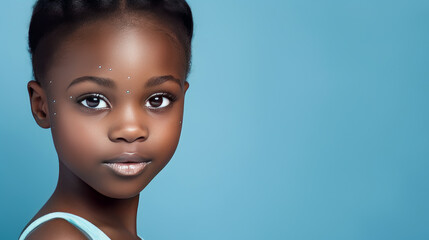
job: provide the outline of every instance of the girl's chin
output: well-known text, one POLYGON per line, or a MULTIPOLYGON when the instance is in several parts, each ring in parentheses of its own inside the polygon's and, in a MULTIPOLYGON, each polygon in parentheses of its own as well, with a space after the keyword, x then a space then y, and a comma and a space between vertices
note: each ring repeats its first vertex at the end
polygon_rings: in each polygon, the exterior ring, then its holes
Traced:
POLYGON ((141 192, 137 190, 133 191, 116 191, 119 189, 110 189, 107 191, 98 191, 100 194, 106 197, 116 199, 129 199, 138 196, 140 193, 141 192))
POLYGON ((114 185, 106 186, 100 186, 94 187, 92 188, 100 194, 105 196, 105 197, 117 199, 129 199, 138 196, 143 189, 147 186, 147 184, 141 185, 144 183, 140 181, 141 182, 133 183, 125 183, 113 186, 114 185))

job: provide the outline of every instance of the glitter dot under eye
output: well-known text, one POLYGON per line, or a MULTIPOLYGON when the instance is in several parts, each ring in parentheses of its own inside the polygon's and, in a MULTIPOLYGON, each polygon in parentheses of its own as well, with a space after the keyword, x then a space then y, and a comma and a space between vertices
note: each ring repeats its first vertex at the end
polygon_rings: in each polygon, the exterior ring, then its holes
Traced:
POLYGON ((70 96, 70 99, 74 98, 72 97, 74 96, 70 96))

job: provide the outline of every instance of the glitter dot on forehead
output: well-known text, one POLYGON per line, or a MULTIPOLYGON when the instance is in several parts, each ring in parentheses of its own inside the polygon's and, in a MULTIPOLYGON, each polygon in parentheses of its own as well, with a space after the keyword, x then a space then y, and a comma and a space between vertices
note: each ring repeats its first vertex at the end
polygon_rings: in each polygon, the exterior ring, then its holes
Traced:
POLYGON ((56 115, 56 112, 52 113, 55 115, 56 115))
POLYGON ((51 82, 53 81, 49 81, 49 84, 53 83, 51 82))
POLYGON ((129 79, 132 77, 128 76, 128 80, 129 79))
POLYGON ((100 69, 103 67, 100 65, 97 67, 100 69))
POLYGON ((70 99, 74 98, 72 97, 74 96, 70 96, 70 99))
POLYGON ((130 90, 127 90, 126 93, 129 94, 130 92, 130 90))
POLYGON ((54 103, 57 101, 54 99, 53 102, 54 103))
POLYGON ((111 67, 110 69, 109 67, 109 71, 112 71, 111 67))

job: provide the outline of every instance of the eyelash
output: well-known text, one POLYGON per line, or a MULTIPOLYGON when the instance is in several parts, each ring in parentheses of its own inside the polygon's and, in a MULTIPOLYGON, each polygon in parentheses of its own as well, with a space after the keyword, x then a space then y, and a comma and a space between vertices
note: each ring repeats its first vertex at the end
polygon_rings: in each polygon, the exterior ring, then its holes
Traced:
MULTIPOLYGON (((76 102, 87 110, 92 111, 101 111, 111 107, 111 104, 105 96, 101 94, 97 93, 88 93, 90 94, 85 94, 77 98, 76 102), (88 99, 90 97, 94 97, 102 100, 106 102, 108 106, 109 107, 99 108, 93 108, 85 106, 82 103, 83 101, 88 99)), ((153 111, 161 111, 169 107, 177 100, 176 96, 170 93, 166 92, 160 92, 162 93, 157 93, 153 94, 149 97, 146 99, 145 103, 149 101, 152 98, 158 96, 165 97, 169 100, 169 104, 167 106, 159 108, 155 107, 150 107, 146 106, 153 111)))

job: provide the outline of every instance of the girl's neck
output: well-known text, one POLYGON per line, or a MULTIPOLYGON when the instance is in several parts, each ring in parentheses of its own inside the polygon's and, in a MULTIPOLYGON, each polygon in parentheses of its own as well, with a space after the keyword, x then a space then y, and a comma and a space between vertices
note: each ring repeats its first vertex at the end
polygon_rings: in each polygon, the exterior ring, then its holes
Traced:
POLYGON ((59 175, 57 186, 53 194, 44 207, 46 207, 52 211, 63 211, 78 215, 88 220, 100 228, 113 229, 122 229, 131 234, 136 235, 136 218, 139 199, 139 195, 128 199, 116 199, 107 197, 101 194, 88 185, 69 171, 67 167, 63 165, 60 160, 59 175))

